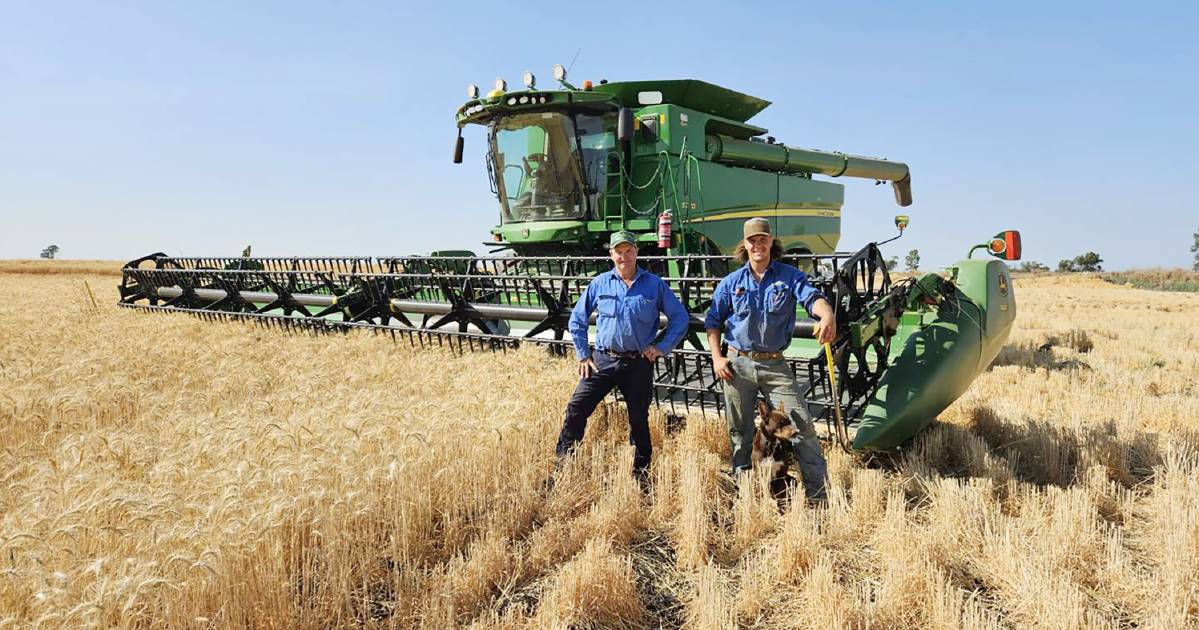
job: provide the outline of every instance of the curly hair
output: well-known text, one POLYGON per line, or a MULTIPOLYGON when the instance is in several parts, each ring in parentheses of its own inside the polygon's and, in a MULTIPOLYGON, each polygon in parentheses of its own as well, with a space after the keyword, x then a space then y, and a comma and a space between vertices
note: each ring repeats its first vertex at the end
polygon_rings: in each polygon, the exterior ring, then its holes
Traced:
MULTIPOLYGON (((743 265, 748 262, 748 250, 745 244, 745 240, 741 240, 737 245, 733 254, 734 259, 739 265, 743 265)), ((770 252, 770 261, 780 260, 783 255, 783 250, 779 241, 775 239, 772 244, 770 252)))

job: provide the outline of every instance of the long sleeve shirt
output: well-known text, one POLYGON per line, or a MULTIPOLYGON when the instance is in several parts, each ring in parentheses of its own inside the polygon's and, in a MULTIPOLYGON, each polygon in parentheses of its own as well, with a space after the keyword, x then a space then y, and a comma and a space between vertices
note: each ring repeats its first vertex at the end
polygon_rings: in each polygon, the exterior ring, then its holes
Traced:
POLYGON ((800 303, 809 314, 815 301, 826 297, 811 284, 805 273, 790 265, 773 260, 760 280, 756 279, 748 263, 725 277, 714 291, 712 304, 705 318, 705 329, 722 330, 729 345, 741 351, 773 352, 785 350, 790 344, 796 319, 796 305, 800 303))
POLYGON ((682 340, 688 326, 688 314, 676 295, 660 277, 639 268, 631 285, 626 285, 616 269, 601 274, 592 280, 572 310, 568 326, 578 360, 584 360, 591 356, 588 340, 589 318, 596 311, 597 336, 594 344, 600 350, 618 352, 640 352, 652 343, 658 332, 659 313, 664 313, 668 319, 665 333, 657 347, 665 356, 682 340))

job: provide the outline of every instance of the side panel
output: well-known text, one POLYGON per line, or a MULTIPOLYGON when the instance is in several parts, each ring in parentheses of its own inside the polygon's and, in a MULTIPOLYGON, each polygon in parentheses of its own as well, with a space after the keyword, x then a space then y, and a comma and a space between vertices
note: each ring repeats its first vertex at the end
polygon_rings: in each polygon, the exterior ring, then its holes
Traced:
POLYGON ((779 191, 779 205, 776 212, 776 233, 785 251, 804 250, 819 254, 835 252, 840 236, 841 210, 845 190, 842 185, 789 175, 779 175, 778 179, 779 191))
POLYGON ((688 225, 714 243, 722 253, 730 255, 742 236, 741 228, 746 219, 758 216, 774 219, 777 202, 777 174, 727 166, 699 160, 698 165, 700 194, 698 208, 694 210, 688 209, 681 217, 688 225))
POLYGON ((780 207, 776 212, 775 234, 785 252, 804 251, 816 254, 830 254, 835 251, 840 235, 840 210, 802 209, 780 207))

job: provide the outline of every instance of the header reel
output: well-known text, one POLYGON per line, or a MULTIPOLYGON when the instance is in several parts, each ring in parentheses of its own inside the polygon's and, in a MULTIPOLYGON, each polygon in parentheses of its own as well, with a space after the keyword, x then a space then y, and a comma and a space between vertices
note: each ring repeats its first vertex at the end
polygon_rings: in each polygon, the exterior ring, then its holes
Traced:
MULTIPOLYGON (((159 253, 129 262, 122 271, 121 306, 216 316, 325 331, 368 328, 406 337, 415 343, 433 342, 459 347, 466 338, 495 350, 531 342, 564 354, 571 348, 566 329, 570 311, 593 276, 611 268, 605 257, 531 257, 419 256, 382 258, 173 258, 159 253)), ((831 268, 832 276, 812 278, 837 307, 839 325, 838 356, 847 398, 853 400, 868 394, 886 364, 888 334, 859 335, 865 323, 883 312, 874 305, 891 293, 891 282, 879 249, 872 244, 857 253, 826 256, 788 256, 785 261, 808 268, 831 268)), ((720 408, 723 404, 707 350, 703 346, 703 320, 715 287, 733 262, 726 256, 644 257, 638 262, 660 273, 683 302, 691 318, 686 345, 656 365, 656 392, 659 404, 720 408)), ((793 332, 799 338, 813 338, 814 321, 801 319, 793 332)), ((801 378, 809 371, 807 358, 788 359, 801 378)))

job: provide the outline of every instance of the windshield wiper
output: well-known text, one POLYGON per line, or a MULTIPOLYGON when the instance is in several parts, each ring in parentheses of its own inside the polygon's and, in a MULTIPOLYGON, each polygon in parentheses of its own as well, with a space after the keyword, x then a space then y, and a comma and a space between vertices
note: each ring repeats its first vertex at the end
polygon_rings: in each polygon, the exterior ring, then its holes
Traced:
POLYGON ((571 123, 573 128, 576 147, 575 157, 574 161, 576 165, 575 171, 576 177, 580 178, 582 203, 583 209, 587 217, 595 216, 591 213, 590 201, 590 197, 595 191, 592 190, 583 165, 583 156, 584 156, 579 129, 577 114, 572 113, 570 117, 571 123))
POLYGON ((489 182, 491 192, 495 195, 498 201, 500 196, 496 178, 494 162, 495 156, 493 152, 489 149, 486 158, 486 166, 489 182))

